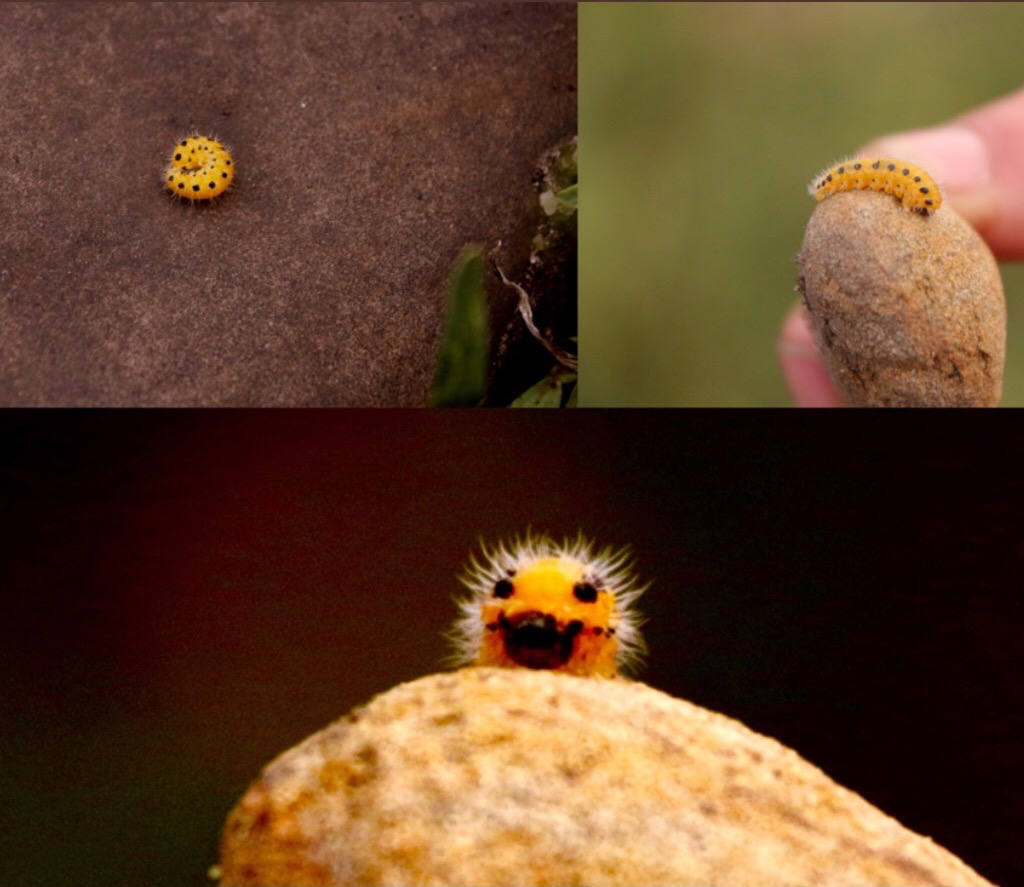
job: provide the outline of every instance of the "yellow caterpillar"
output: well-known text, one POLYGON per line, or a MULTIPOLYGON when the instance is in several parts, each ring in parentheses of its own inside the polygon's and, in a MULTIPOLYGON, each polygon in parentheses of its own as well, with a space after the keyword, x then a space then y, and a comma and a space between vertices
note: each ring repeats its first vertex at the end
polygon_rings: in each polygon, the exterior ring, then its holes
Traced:
POLYGON ((942 195, 936 183, 928 173, 919 167, 898 160, 888 159, 865 159, 861 158, 843 162, 825 170, 810 183, 807 191, 819 201, 835 193, 854 190, 874 190, 893 196, 909 209, 924 215, 938 210, 942 203, 942 195))
POLYGON ((461 613, 449 636, 455 647, 452 664, 545 669, 583 676, 613 677, 637 664, 644 651, 637 614, 630 607, 646 587, 637 585, 630 568, 628 550, 592 552, 590 544, 582 536, 559 543, 545 536, 529 537, 491 549, 482 545, 483 560, 472 557, 462 580, 471 597, 458 601, 461 613))
POLYGON ((225 192, 235 176, 232 155, 225 145, 214 139, 194 134, 182 140, 175 147, 170 163, 164 174, 164 184, 168 191, 188 200, 209 200, 225 192))

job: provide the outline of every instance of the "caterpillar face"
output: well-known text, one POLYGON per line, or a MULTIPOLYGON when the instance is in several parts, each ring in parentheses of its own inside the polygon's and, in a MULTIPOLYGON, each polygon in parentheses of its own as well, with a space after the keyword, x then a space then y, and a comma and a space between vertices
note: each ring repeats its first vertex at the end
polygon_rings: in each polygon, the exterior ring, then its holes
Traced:
POLYGON ((629 607, 645 589, 637 586, 628 568, 628 551, 591 553, 590 546, 583 538, 558 544, 546 537, 529 537, 492 549, 483 546, 483 560, 472 559, 462 581, 472 596, 459 602, 461 615, 450 635, 457 649, 453 663, 555 670, 577 675, 612 677, 636 662, 643 651, 636 614, 629 607))
POLYGON ((182 198, 193 200, 208 200, 222 194, 229 188, 234 176, 233 160, 229 151, 222 143, 204 136, 190 136, 176 144, 170 163, 164 173, 164 184, 168 191, 182 198))
POLYGON ((825 170, 808 185, 808 192, 819 201, 834 193, 853 190, 874 190, 893 196, 909 209, 924 215, 939 209, 942 203, 942 195, 934 180, 922 168, 897 160, 872 158, 847 161, 825 170))

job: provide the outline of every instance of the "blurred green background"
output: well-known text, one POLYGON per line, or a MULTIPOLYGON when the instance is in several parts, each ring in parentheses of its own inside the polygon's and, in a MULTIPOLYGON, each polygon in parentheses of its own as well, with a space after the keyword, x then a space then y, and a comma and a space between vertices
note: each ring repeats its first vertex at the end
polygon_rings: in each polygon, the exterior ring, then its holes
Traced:
MULTIPOLYGON (((581 4, 579 12, 580 125, 586 209, 581 218, 580 317, 583 366, 579 398, 582 406, 788 405, 790 400, 775 358, 775 339, 784 314, 797 297, 795 257, 814 204, 804 186, 822 167, 855 151, 859 145, 888 132, 935 124, 1024 84, 1024 4, 864 4, 828 3, 652 4, 581 4)), ((1004 405, 1024 405, 1024 267, 1002 264, 1009 317, 1004 405)))

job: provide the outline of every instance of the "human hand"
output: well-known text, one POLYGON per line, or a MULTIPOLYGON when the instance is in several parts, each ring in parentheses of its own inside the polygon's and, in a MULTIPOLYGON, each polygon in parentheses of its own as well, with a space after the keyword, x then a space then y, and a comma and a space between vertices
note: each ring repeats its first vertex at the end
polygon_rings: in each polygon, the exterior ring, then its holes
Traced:
MULTIPOLYGON (((1024 259, 1024 88, 940 126, 886 136, 867 144, 857 155, 907 159, 929 171, 940 184, 943 196, 980 234, 999 260, 1024 259)), ((784 377, 797 406, 843 406, 843 401, 832 382, 816 346, 805 307, 798 302, 787 314, 778 337, 777 350, 784 377)))

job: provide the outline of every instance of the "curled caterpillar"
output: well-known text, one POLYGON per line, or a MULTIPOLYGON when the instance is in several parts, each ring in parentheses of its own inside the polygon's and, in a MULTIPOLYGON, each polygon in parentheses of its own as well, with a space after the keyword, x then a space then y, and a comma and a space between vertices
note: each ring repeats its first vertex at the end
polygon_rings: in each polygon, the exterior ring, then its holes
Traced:
POLYGON ((606 549, 596 553, 582 536, 558 544, 547 536, 529 536, 492 548, 482 545, 482 559, 472 557, 461 580, 471 596, 458 601, 461 614, 449 635, 455 649, 451 664, 546 669, 582 676, 612 677, 637 665, 645 649, 639 630, 639 619, 631 604, 647 589, 638 585, 632 573, 629 550, 606 549))
POLYGON ((230 186, 234 176, 234 167, 230 151, 219 141, 203 136, 193 135, 182 140, 176 145, 169 165, 164 173, 164 184, 168 191, 183 198, 193 200, 209 200, 225 192, 230 186))
POLYGON ((854 159, 826 169, 810 183, 807 191, 819 201, 835 193, 853 190, 870 190, 883 192, 894 197, 910 210, 926 215, 939 209, 942 203, 942 195, 936 183, 928 173, 919 167, 898 160, 888 159, 854 159))

